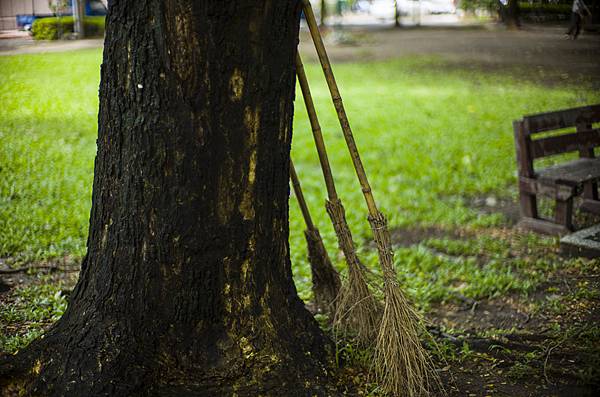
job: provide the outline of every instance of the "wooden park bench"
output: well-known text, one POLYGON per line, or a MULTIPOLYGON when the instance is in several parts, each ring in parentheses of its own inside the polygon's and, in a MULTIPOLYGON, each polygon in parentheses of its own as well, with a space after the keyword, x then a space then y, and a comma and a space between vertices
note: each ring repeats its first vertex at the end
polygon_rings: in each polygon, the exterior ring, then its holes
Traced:
POLYGON ((600 104, 527 116, 513 122, 517 156, 521 217, 520 227, 547 234, 560 235, 565 234, 573 230, 572 218, 574 197, 583 194, 582 210, 600 214, 600 202, 598 198, 598 183, 600 179, 600 158, 596 158, 594 149, 600 146, 600 104), (534 166, 534 159, 577 151, 580 158, 538 170, 534 166), (538 215, 537 199, 540 195, 556 200, 554 221, 543 219, 538 215))

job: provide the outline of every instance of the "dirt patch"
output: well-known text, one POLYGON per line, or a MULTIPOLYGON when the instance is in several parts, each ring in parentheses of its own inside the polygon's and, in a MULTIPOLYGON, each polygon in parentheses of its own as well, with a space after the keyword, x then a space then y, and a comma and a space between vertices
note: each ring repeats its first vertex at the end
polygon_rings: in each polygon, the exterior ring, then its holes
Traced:
POLYGON ((491 195, 486 196, 475 197, 468 200, 468 206, 483 214, 493 214, 500 213, 509 225, 513 225, 517 224, 520 218, 520 210, 517 202, 509 198, 501 198, 491 195))
POLYGON ((520 396, 595 396, 600 368, 598 357, 598 340, 596 324, 600 318, 600 301, 595 293, 600 287, 600 278, 593 274, 580 274, 575 271, 558 273, 529 296, 510 296, 465 303, 442 303, 435 306, 427 315, 433 325, 432 334, 441 342, 449 343, 462 351, 462 355, 442 374, 449 387, 451 396, 515 395, 520 396))
MULTIPOLYGON (((498 197, 491 195, 486 196, 478 196, 467 199, 467 206, 483 214, 501 214, 509 226, 513 226, 517 224, 521 218, 519 204, 515 199, 498 197)), ((574 212, 573 221, 577 230, 589 227, 594 225, 600 223, 600 216, 580 210, 583 200, 580 196, 574 199, 574 212)), ((541 198, 538 202, 539 210, 542 217, 552 220, 555 202, 546 198, 541 198)))
MULTIPOLYGON (((472 299, 457 293, 445 301, 433 304, 426 314, 431 326, 431 332, 441 345, 451 346, 455 353, 445 355, 449 362, 438 361, 437 366, 450 396, 482 396, 499 395, 532 396, 595 396, 600 372, 600 327, 600 293, 600 275, 596 274, 598 261, 592 272, 573 267, 560 268, 563 260, 558 257, 558 246, 551 244, 543 247, 531 246, 528 242, 527 234, 513 227, 518 220, 518 207, 515 201, 487 196, 469 200, 469 206, 483 213, 500 213, 507 219, 508 227, 476 230, 453 230, 436 227, 399 228, 392 230, 395 246, 410 247, 431 239, 473 239, 483 235, 509 242, 510 248, 506 253, 506 258, 537 260, 543 261, 550 258, 558 264, 558 269, 549 270, 549 278, 528 294, 509 293, 489 298, 472 299)), ((437 244, 435 253, 456 261, 465 260, 465 256, 453 256, 437 244)), ((577 213, 578 223, 599 222, 597 218, 585 213, 577 213)), ((483 265, 490 259, 486 251, 473 258, 483 265)))
POLYGON ((503 375, 509 372, 509 367, 492 363, 485 359, 475 358, 464 363, 451 374, 442 373, 442 378, 448 386, 446 390, 449 396, 463 397, 467 396, 471 397, 488 396, 521 396, 586 397, 596 396, 594 388, 569 384, 548 384, 541 378, 529 375, 528 384, 517 379, 509 378, 503 375))
POLYGON ((435 307, 431 311, 429 315, 437 324, 445 329, 461 329, 467 333, 472 334, 491 329, 524 329, 525 325, 531 320, 530 314, 523 310, 513 298, 496 298, 498 299, 478 301, 469 299, 465 299, 458 303, 445 303, 435 307))
MULTIPOLYGON (((59 260, 28 264, 21 267, 9 267, 4 264, 0 267, 0 316, 0 345, 5 349, 14 349, 10 343, 6 344, 9 338, 30 338, 36 334, 49 328, 54 321, 50 312, 51 303, 50 298, 56 299, 57 296, 35 296, 41 292, 31 292, 54 284, 55 290, 49 295, 56 294, 67 299, 78 278, 79 268, 79 261, 66 257, 59 260)), ((0 355, 8 353, 4 351, 0 351, 0 355)))
POLYGON ((6 292, 10 291, 11 287, 10 285, 4 283, 4 282, 1 278, 0 280, 0 294, 6 293, 6 292))
POLYGON ((23 265, 15 265, 11 266, 7 265, 12 261, 0 258, 0 302, 2 294, 9 292, 12 288, 25 286, 35 282, 41 275, 56 275, 59 277, 66 277, 73 273, 78 274, 80 267, 80 259, 74 258, 66 255, 65 257, 46 261, 31 263, 23 265), (3 289, 2 285, 6 286, 3 289))
POLYGON ((400 247, 408 247, 420 244, 422 242, 428 239, 437 238, 451 238, 455 239, 460 238, 466 233, 455 229, 453 230, 435 227, 417 226, 406 228, 395 228, 390 231, 393 245, 400 247))

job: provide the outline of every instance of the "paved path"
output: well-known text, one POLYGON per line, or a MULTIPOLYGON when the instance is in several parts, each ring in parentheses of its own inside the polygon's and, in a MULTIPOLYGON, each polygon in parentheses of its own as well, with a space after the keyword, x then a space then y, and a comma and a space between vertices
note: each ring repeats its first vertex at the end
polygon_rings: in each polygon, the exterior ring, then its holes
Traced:
MULTIPOLYGON (((564 38, 564 28, 559 26, 541 28, 527 27, 519 31, 508 31, 493 24, 486 27, 466 29, 462 28, 421 28, 369 30, 366 34, 353 30, 358 38, 358 45, 329 45, 328 49, 332 58, 338 61, 379 60, 417 54, 422 55, 436 55, 458 65, 491 69, 519 68, 536 72, 542 71, 551 76, 569 75, 574 76, 585 76, 600 83, 600 35, 588 33, 573 41, 564 38)), ((306 34, 302 34, 301 49, 305 57, 315 59, 316 55, 306 34)))
MULTIPOLYGON (((600 87, 600 34, 585 33, 576 41, 564 39, 564 27, 526 27, 519 31, 508 31, 497 25, 487 25, 483 27, 463 28, 449 27, 396 29, 386 27, 352 28, 330 34, 326 38, 331 58, 336 62, 379 60, 418 54, 423 55, 437 55, 450 62, 456 63, 458 67, 475 67, 493 70, 497 69, 518 68, 549 76, 550 80, 563 76, 574 77, 586 76, 600 87)), ((100 39, 56 42, 35 42, 26 38, 0 40, 0 55, 7 55, 46 52, 68 51, 85 48, 100 48, 104 42, 100 39)), ((306 59, 315 59, 316 57, 306 31, 302 30, 301 39, 301 51, 306 59)))
POLYGON ((24 37, 20 37, 0 40, 0 56, 5 55, 30 54, 33 53, 56 52, 70 51, 74 50, 90 48, 98 48, 103 46, 103 39, 92 39, 65 41, 35 41, 26 36, 24 37))

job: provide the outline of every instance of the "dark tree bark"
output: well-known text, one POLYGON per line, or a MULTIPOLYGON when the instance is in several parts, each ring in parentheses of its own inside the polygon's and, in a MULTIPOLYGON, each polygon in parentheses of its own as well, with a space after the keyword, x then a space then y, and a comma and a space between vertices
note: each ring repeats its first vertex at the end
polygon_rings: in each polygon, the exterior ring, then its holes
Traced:
POLYGON ((320 3, 320 26, 322 27, 326 26, 327 11, 327 7, 326 0, 321 0, 320 3))
POLYGON ((394 3, 394 17, 395 27, 401 27, 400 18, 400 13, 399 6, 397 0, 395 0, 394 3))
POLYGON ((499 5, 499 11, 501 20, 505 24, 507 28, 512 29, 520 29, 520 10, 518 0, 508 0, 506 6, 501 3, 499 5))
POLYGON ((112 0, 107 21, 107 33, 101 75, 98 148, 95 167, 88 251, 67 312, 43 338, 38 340, 16 356, 0 363, 0 392, 42 396, 223 395, 329 395, 326 371, 330 356, 328 341, 297 295, 292 279, 288 241, 289 158, 295 82, 294 64, 299 24, 298 1, 136 0, 112 0))

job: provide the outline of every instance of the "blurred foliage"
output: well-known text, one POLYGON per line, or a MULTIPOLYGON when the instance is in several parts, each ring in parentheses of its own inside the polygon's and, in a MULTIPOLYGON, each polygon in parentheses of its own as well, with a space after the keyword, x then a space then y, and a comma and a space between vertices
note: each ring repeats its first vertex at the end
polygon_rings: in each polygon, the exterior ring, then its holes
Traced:
POLYGON ((492 11, 497 9, 500 5, 499 0, 460 0, 459 7, 466 11, 485 10, 492 11))
MULTIPOLYGON (((32 29, 32 36, 37 40, 55 40, 74 32, 74 20, 73 16, 64 16, 62 17, 50 17, 37 19, 33 22, 32 29)), ((91 37, 103 36, 105 29, 105 17, 101 16, 88 16, 84 18, 84 28, 86 36, 91 37)))
MULTIPOLYGON (((572 1, 568 0, 559 0, 555 1, 549 0, 534 0, 530 1, 519 1, 519 8, 522 13, 555 14, 568 15, 571 13, 572 1)), ((481 9, 491 11, 497 11, 502 5, 499 0, 460 0, 460 8, 461 8, 467 11, 475 11, 481 9)))

